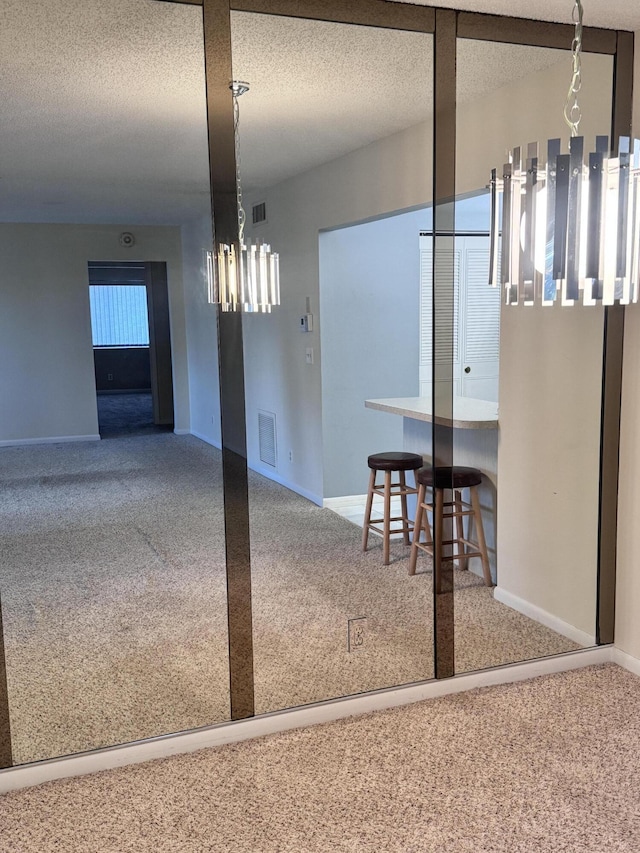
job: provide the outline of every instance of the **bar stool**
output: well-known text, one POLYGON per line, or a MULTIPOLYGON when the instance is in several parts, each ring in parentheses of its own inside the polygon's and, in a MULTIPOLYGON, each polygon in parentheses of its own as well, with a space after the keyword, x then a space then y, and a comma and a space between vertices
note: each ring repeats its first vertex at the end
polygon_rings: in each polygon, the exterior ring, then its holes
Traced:
MULTIPOLYGON (((477 489, 482 480, 482 473, 477 469, 459 466, 448 467, 425 467, 416 473, 416 483, 418 487, 418 499, 409 568, 409 575, 415 575, 418 549, 434 557, 434 545, 427 513, 432 512, 434 527, 434 536, 440 547, 453 546, 454 553, 445 559, 452 561, 458 561, 461 569, 467 569, 469 559, 477 556, 481 559, 485 584, 493 586, 477 489), (446 520, 455 520, 455 538, 442 541, 443 527, 446 520), (464 516, 472 517, 475 526, 477 541, 471 540, 471 521, 468 522, 467 536, 464 535, 464 516), (461 489, 470 489, 470 504, 462 500, 461 489), (431 488, 434 494, 433 503, 426 503, 426 488, 431 488), (444 491, 453 491, 452 501, 444 501, 444 491), (426 542, 419 542, 423 529, 425 533, 426 542)), ((435 580, 436 591, 440 592, 441 580, 438 565, 435 580)))
POLYGON ((417 493, 419 489, 407 485, 405 471, 418 471, 425 463, 421 455, 403 452, 384 452, 368 456, 368 466, 371 470, 363 527, 362 551, 367 551, 369 530, 381 531, 383 538, 383 555, 384 565, 388 565, 390 560, 390 549, 391 521, 402 521, 402 527, 393 532, 403 532, 405 545, 411 544, 409 534, 413 527, 413 522, 408 518, 407 495, 417 493), (371 514, 374 495, 379 495, 384 499, 383 517, 371 521, 371 514), (391 497, 401 497, 401 516, 391 517, 391 497), (375 484, 378 471, 384 472, 384 483, 375 484), (392 473, 399 473, 398 482, 392 482, 392 473), (384 525, 382 531, 377 528, 380 524, 384 525))

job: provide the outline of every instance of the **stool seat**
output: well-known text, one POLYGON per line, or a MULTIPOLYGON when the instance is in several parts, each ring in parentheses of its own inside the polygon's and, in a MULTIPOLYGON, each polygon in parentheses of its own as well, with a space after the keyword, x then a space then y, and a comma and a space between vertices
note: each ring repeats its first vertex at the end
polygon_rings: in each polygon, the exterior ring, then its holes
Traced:
POLYGON ((421 455, 407 452, 383 452, 370 455, 367 460, 370 471, 369 484, 363 527, 362 550, 366 551, 368 547, 368 537, 370 530, 382 534, 383 542, 383 558, 385 566, 390 563, 391 522, 401 522, 401 526, 395 530, 403 535, 405 544, 410 545, 410 534, 413 529, 413 523, 408 514, 407 496, 417 494, 417 486, 409 486, 406 481, 406 471, 415 472, 423 466, 424 461, 421 455), (383 517, 372 519, 371 517, 374 495, 383 499, 383 517), (391 498, 400 498, 400 515, 391 517, 391 498), (384 483, 378 485, 376 481, 379 472, 384 475, 384 483), (392 475, 397 475, 397 482, 393 482, 392 475))
POLYGON ((441 556, 435 566, 434 586, 436 593, 441 593, 441 567, 443 561, 458 562, 461 569, 467 570, 469 559, 480 557, 486 586, 493 586, 483 525, 481 507, 477 489, 482 481, 482 473, 478 469, 460 466, 423 467, 414 474, 418 488, 417 510, 413 531, 412 547, 408 574, 415 575, 418 551, 424 551, 434 559, 437 552, 441 556), (471 504, 462 499, 462 489, 469 489, 471 504), (452 491, 452 499, 444 502, 444 492, 452 491), (427 501, 426 494, 428 488, 434 493, 431 502, 427 501), (433 520, 433 535, 427 514, 431 512, 433 520), (475 539, 472 538, 471 524, 475 527, 475 539), (443 539, 450 531, 453 538, 443 539), (467 518, 467 531, 463 529, 467 518), (424 532, 425 542, 420 540, 424 532), (447 534, 443 531, 447 524, 447 534))
POLYGON ((449 467, 425 467, 416 472, 416 481, 418 485, 423 485, 426 487, 433 487, 435 482, 435 489, 460 489, 480 485, 482 481, 482 473, 477 469, 469 467, 457 466, 449 467))
POLYGON ((420 469, 425 464, 422 456, 417 454, 405 452, 383 452, 370 455, 368 458, 368 466, 371 470, 386 471, 408 471, 420 469))

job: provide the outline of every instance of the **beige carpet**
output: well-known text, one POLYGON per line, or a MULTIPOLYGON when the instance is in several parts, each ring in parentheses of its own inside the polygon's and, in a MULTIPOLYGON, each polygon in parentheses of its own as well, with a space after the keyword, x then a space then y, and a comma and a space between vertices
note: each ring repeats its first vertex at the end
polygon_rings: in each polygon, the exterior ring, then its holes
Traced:
MULTIPOLYGON (((0 480, 5 498, 0 509, 0 588, 4 619, 14 761, 19 763, 210 724, 229 718, 225 584, 220 453, 197 439, 166 434, 80 444, 11 448, 0 450, 0 480)), ((364 555, 360 550, 360 531, 354 525, 257 475, 250 476, 256 709, 262 712, 432 677, 432 594, 428 560, 420 561, 424 574, 409 578, 407 548, 394 544, 392 566, 383 567, 379 543, 364 555), (354 653, 347 652, 347 619, 366 615, 364 648, 354 653)), ((561 652, 576 647, 569 641, 495 601, 475 574, 456 572, 456 670, 463 671, 561 652)))
POLYGON ((402 853, 636 853, 640 847, 640 679, 615 666, 603 666, 447 697, 397 709, 73 780, 52 783, 0 798, 0 850, 7 853, 143 853, 147 851, 178 851, 182 853, 306 853, 395 851, 402 853))

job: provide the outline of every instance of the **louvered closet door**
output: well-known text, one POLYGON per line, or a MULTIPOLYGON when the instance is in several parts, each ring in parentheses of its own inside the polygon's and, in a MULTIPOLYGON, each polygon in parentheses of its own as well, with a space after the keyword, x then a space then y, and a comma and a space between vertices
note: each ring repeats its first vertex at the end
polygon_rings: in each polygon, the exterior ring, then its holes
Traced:
POLYGON ((500 289, 488 287, 489 255, 489 239, 483 236, 458 238, 456 244, 460 251, 462 263, 461 276, 461 304, 465 306, 461 314, 460 341, 460 354, 461 376, 460 392, 462 396, 498 402, 500 311, 500 289))
MULTIPOLYGON (((451 365, 454 395, 494 401, 498 400, 500 305, 500 289, 488 286, 489 238, 484 236, 457 237, 452 269, 438 265, 440 280, 436 283, 453 303, 453 328, 441 325, 436 343, 447 341, 453 336, 453 360, 451 365)), ((425 397, 431 395, 432 369, 432 245, 430 235, 420 235, 420 275, 421 279, 420 324, 420 394, 425 397)), ((436 358, 440 366, 451 361, 451 353, 445 346, 438 347, 436 358)))

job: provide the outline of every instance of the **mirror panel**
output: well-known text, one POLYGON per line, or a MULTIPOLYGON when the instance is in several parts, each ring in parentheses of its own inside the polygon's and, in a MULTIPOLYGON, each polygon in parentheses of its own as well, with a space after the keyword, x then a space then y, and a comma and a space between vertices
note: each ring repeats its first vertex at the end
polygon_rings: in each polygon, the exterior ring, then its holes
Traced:
MULTIPOLYGON (((488 288, 489 177, 514 145, 566 135, 562 112, 569 76, 569 52, 458 39, 456 187, 433 212, 433 35, 233 11, 233 76, 251 87, 240 101, 239 149, 247 239, 268 242, 280 258, 281 302, 270 314, 231 315, 230 341, 242 326, 249 488, 252 591, 231 586, 231 624, 252 629, 255 710, 258 714, 434 677, 434 599, 443 648, 454 649, 458 673, 579 649, 595 643, 603 308, 505 306, 504 293, 488 288), (364 535, 371 453, 412 453, 428 470, 433 462, 433 408, 454 418, 435 441, 455 465, 476 467, 488 560, 446 569, 441 599, 433 594, 433 559, 410 548, 398 517, 391 524, 388 558, 380 529, 364 535), (436 329, 433 325, 433 232, 437 253, 452 259, 436 265, 436 329)), ((201 7, 151 0, 22 1, 5 12, 0 42, 6 73, 0 83, 6 132, 2 150, 0 377, 0 766, 9 766, 216 723, 230 718, 228 633, 219 382, 222 314, 208 300, 205 253, 213 248, 201 7)), ((581 130, 588 142, 610 129, 612 57, 584 55, 581 130)), ((236 644, 236 698, 251 685, 248 644, 236 644)), ((387 514, 415 519, 414 471, 407 467, 407 507, 394 495, 387 514)), ((230 473, 225 484, 230 511, 244 502, 243 479, 230 473)), ((244 467, 243 441, 225 431, 225 446, 244 467)), ((456 26, 451 10, 437 10, 441 33, 456 26)), ((372 517, 384 514, 380 470, 372 517)), ((442 526, 445 540, 461 534, 451 520, 442 526)), ((237 535, 227 543, 237 552, 247 540, 237 535)))
POLYGON ((202 251, 212 247, 201 8, 178 4, 126 0, 43 3, 27 0, 4 11, 2 32, 3 190, 0 202, 0 240, 3 263, 0 322, 0 474, 3 496, 0 522, 0 577, 13 763, 18 764, 210 724, 229 718, 225 567, 221 467, 215 307, 208 304, 202 251))
MULTIPOLYGON (((367 409, 364 400, 418 395, 418 333, 419 233, 430 221, 432 134, 432 35, 235 12, 232 16, 234 78, 250 83, 250 91, 239 99, 241 170, 249 236, 267 241, 280 257, 281 305, 270 314, 243 315, 250 498, 256 705, 257 713, 433 677, 432 605, 429 588, 408 577, 408 550, 402 535, 391 543, 390 565, 384 565, 381 536, 371 532, 366 553, 362 552, 362 530, 369 476, 368 455, 386 451, 403 451, 403 416, 367 409), (253 225, 253 209, 264 202, 266 221, 253 225)), ((381 515, 383 498, 375 498, 374 518, 381 515)))
MULTIPOLYGON (((493 167, 502 175, 506 151, 536 141, 546 149, 547 139, 560 137, 566 149, 568 132, 562 113, 570 74, 569 51, 458 40, 456 237, 455 350, 453 369, 454 405, 470 423, 453 429, 454 465, 474 467, 483 474, 477 493, 486 541, 489 570, 485 576, 480 556, 454 564, 456 673, 571 651, 595 644, 598 543, 599 469, 604 308, 600 307, 507 305, 501 288, 488 288, 490 200, 486 187, 493 167)), ((583 58, 583 84, 580 97, 584 118, 580 127, 587 146, 595 143, 595 134, 608 134, 611 114, 612 57, 587 53, 583 58)), ((464 516, 464 536, 478 542, 476 515, 464 516), (469 537, 469 522, 476 532, 469 537)), ((463 489, 458 496, 470 504, 471 489, 463 489)), ((473 506, 460 506, 463 512, 473 512, 473 506)))

